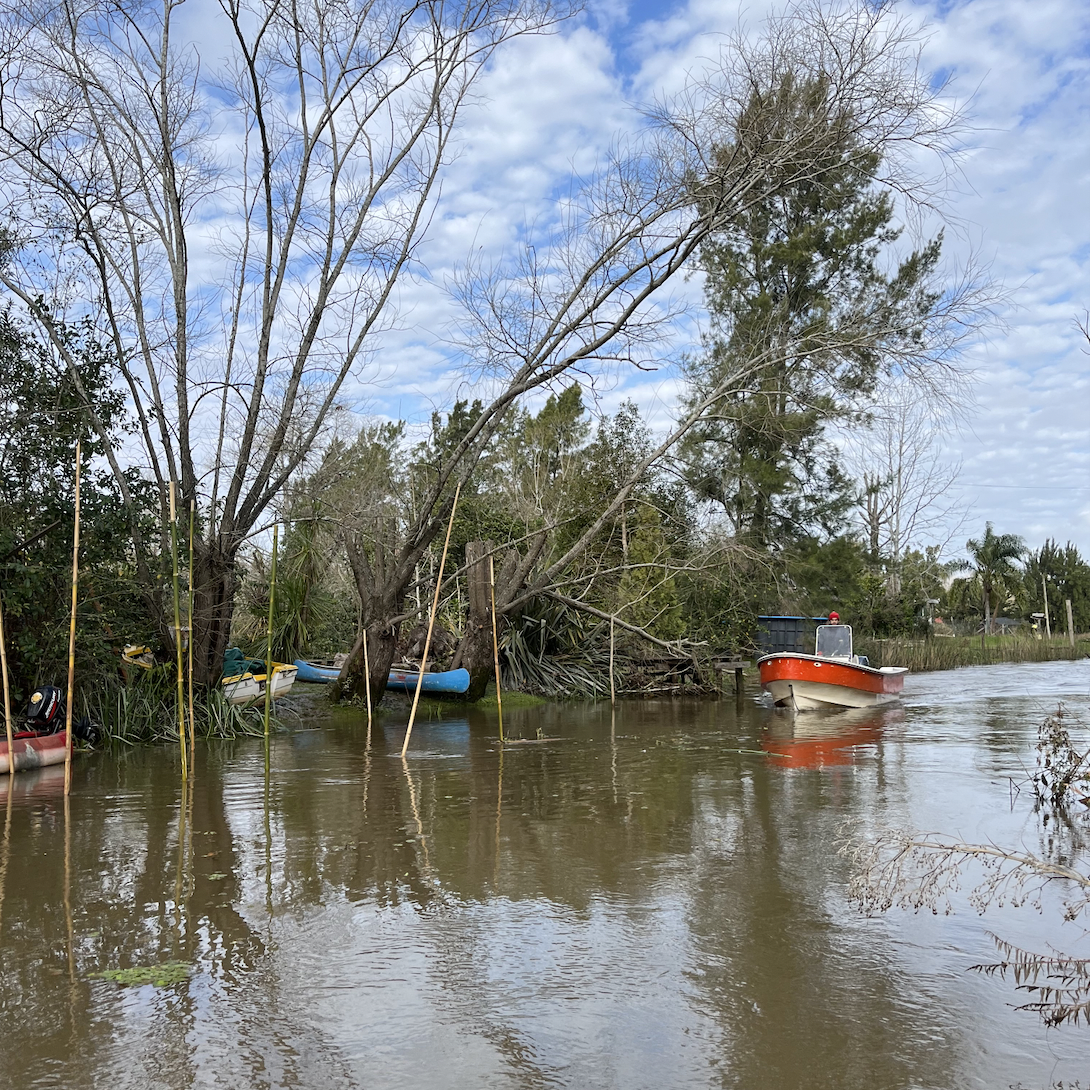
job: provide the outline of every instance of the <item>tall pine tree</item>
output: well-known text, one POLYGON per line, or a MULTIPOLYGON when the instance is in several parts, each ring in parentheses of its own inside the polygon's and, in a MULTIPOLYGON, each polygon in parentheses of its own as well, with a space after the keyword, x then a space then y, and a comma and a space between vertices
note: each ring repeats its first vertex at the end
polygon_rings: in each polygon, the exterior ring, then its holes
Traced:
POLYGON ((940 254, 941 236, 886 271, 887 256, 900 237, 892 196, 878 181, 880 160, 859 147, 844 124, 844 138, 820 141, 822 152, 809 174, 750 208, 729 233, 714 236, 700 254, 711 326, 702 353, 687 365, 688 404, 695 405, 734 371, 751 372, 685 440, 682 451, 688 483, 697 496, 722 506, 736 538, 754 547, 773 550, 806 534, 831 534, 841 527, 852 500, 852 484, 841 471, 835 448, 825 438, 826 424, 858 414, 878 381, 884 363, 880 348, 883 322, 900 337, 923 320, 939 298, 928 287, 940 254), (870 324, 875 336, 858 336, 870 324), (851 332, 837 343, 842 328, 851 332))

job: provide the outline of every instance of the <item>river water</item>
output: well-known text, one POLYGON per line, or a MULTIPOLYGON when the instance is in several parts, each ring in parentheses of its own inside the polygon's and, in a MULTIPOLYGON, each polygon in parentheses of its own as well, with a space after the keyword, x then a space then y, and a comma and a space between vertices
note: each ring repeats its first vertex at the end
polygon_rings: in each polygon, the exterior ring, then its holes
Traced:
POLYGON ((1044 834, 1023 781, 1033 764, 1037 724, 1062 698, 1090 729, 1090 661, 977 668, 909 677, 904 703, 872 714, 792 719, 755 699, 626 703, 549 705, 507 712, 505 730, 525 743, 499 748, 494 713, 418 722, 407 761, 400 760, 403 716, 384 714, 369 737, 362 714, 303 707, 297 730, 273 737, 267 759, 261 740, 200 743, 189 798, 183 796, 173 747, 86 756, 77 761, 67 822, 58 769, 20 775, 9 805, 3 776, 0 857, 0 1086, 8 1088, 625 1088, 1029 1088, 1090 1079, 1090 1031, 1083 1027, 1044 1028, 1034 1014, 1015 1010, 1012 984, 967 970, 995 956, 989 930, 1028 947, 1090 954, 1082 927, 1060 922, 1055 906, 991 909, 982 919, 958 896, 951 914, 861 916, 845 899, 850 864, 835 850, 840 829, 914 828, 1041 851, 1044 834), (174 961, 187 963, 188 977, 172 985, 124 987, 95 973, 174 961))

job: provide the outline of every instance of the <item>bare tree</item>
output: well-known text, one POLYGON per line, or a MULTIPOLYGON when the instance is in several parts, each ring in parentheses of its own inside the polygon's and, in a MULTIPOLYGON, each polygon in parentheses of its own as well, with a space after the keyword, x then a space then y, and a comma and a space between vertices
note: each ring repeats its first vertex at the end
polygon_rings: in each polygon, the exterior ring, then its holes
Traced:
MULTIPOLYGON (((357 0, 342 4, 300 4, 292 0, 223 0, 202 10, 200 26, 182 3, 118 5, 101 0, 0 3, 0 186, 18 244, 0 279, 35 319, 78 380, 78 369, 62 334, 65 317, 90 313, 117 360, 135 411, 147 471, 158 487, 164 525, 169 481, 179 482, 183 510, 193 498, 200 508, 194 637, 199 676, 216 681, 232 617, 238 548, 323 435, 345 380, 366 364, 376 335, 393 319, 395 286, 410 270, 431 213, 460 112, 481 70, 501 44, 517 35, 543 30, 563 14, 548 0, 417 1, 357 0)), ((154 545, 147 541, 117 453, 110 458, 128 508, 139 575, 154 603, 154 545)))
POLYGON ((941 550, 963 529, 967 515, 955 491, 961 464, 946 457, 947 441, 956 424, 955 412, 946 411, 928 389, 921 390, 903 382, 893 382, 880 391, 866 428, 854 427, 845 434, 845 445, 850 465, 864 487, 859 499, 860 519, 872 557, 885 559, 890 565, 891 591, 898 592, 899 567, 907 549, 935 544, 941 550))
MULTIPOLYGON (((956 123, 917 66, 915 40, 909 29, 882 9, 804 4, 770 21, 758 38, 739 37, 725 50, 718 68, 678 98, 657 108, 644 131, 620 147, 566 204, 564 224, 549 246, 533 244, 508 266, 470 271, 457 288, 471 325, 462 347, 493 394, 442 461, 393 554, 390 539, 369 541, 364 531, 353 544, 374 685, 381 683, 392 659, 405 596, 418 562, 447 516, 455 481, 468 478, 511 407, 525 395, 576 370, 583 380, 619 364, 639 364, 654 353, 667 314, 659 302, 658 291, 689 262, 711 232, 727 232, 743 212, 807 177, 820 185, 819 168, 831 144, 855 148, 883 164, 880 179, 910 202, 932 201, 935 192, 910 164, 923 147, 945 155, 956 123)), ((982 300, 977 288, 969 283, 938 296, 920 284, 918 306, 893 313, 878 301, 862 301, 853 317, 832 329, 816 324, 800 342, 755 346, 642 458, 577 542, 533 573, 522 563, 527 585, 497 588, 497 612, 517 610, 529 597, 555 588, 567 565, 611 522, 647 469, 668 454, 685 432, 735 390, 784 358, 784 353, 818 355, 869 351, 906 370, 942 367, 965 336, 982 300)), ((361 689, 362 633, 341 679, 361 689)))

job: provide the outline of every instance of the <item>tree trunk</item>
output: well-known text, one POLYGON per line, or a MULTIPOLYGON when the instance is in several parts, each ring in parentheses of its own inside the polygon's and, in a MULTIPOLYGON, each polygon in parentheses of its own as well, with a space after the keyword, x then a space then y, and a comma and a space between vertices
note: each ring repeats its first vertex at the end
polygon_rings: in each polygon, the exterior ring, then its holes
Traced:
POLYGON ((194 616, 191 622, 193 646, 194 684, 211 689, 221 681, 224 655, 229 643, 238 581, 235 552, 224 550, 219 542, 209 545, 197 538, 194 543, 194 616))
MULTIPOLYGON (((462 666, 470 672, 470 686, 464 699, 468 701, 480 700, 495 672, 489 556, 493 551, 492 541, 467 542, 466 551, 469 607, 465 631, 452 666, 462 666)), ((508 549, 500 563, 494 561, 495 581, 496 632, 498 639, 514 615, 509 607, 525 585, 526 578, 544 547, 545 535, 539 534, 524 557, 515 549, 508 549)))
MULTIPOLYGON (((489 561, 493 548, 492 541, 473 541, 466 544, 468 607, 465 632, 452 664, 452 668, 464 667, 470 672, 470 686, 464 698, 470 702, 475 702, 483 696, 494 673, 490 570, 489 561)), ((499 630, 499 618, 497 618, 497 633, 499 630)))
POLYGON ((398 640, 398 626, 392 625, 384 618, 372 622, 359 633, 332 691, 332 700, 337 701, 346 696, 357 697, 361 700, 365 699, 367 692, 367 683, 365 679, 363 645, 365 632, 367 639, 367 659, 369 668, 371 704, 375 708, 384 696, 391 667, 396 657, 398 640))

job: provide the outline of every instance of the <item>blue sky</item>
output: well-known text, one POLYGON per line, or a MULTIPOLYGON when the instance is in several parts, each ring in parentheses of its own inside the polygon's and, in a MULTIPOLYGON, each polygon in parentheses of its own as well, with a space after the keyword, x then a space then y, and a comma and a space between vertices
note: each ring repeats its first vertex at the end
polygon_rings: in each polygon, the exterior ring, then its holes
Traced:
MULTIPOLYGON (((967 105, 972 126, 946 213, 946 253, 954 265, 975 255, 1007 293, 996 322, 965 353, 964 365, 973 372, 974 403, 961 428, 943 427, 937 439, 949 460, 962 462, 958 507, 969 516, 961 541, 991 520, 999 531, 1021 533, 1033 547, 1049 536, 1073 540, 1090 555, 1090 355, 1075 322, 1090 308, 1090 4, 971 0, 961 3, 901 3, 895 10, 923 26, 922 64, 930 72, 952 76, 951 92, 967 105)), ((423 253, 429 275, 402 290, 403 321, 380 355, 381 377, 352 391, 365 411, 420 420, 455 395, 470 397, 475 390, 444 343, 453 312, 441 285, 470 251, 500 258, 530 223, 549 218, 555 189, 602 154, 617 135, 639 124, 638 104, 679 88, 688 73, 701 67, 742 20, 754 29, 767 7, 693 0, 672 5, 600 3, 555 34, 515 42, 496 59, 481 86, 482 99, 465 115, 462 152, 445 182, 442 206, 423 253)), ((622 399, 632 397, 659 426, 669 419, 679 387, 676 366, 652 372, 612 373, 593 391, 599 412, 613 412, 622 399)), ((672 289, 690 308, 662 354, 675 360, 696 344, 701 326, 699 281, 689 280, 672 289)), ((928 234, 942 225, 936 220, 924 226, 928 234)))

